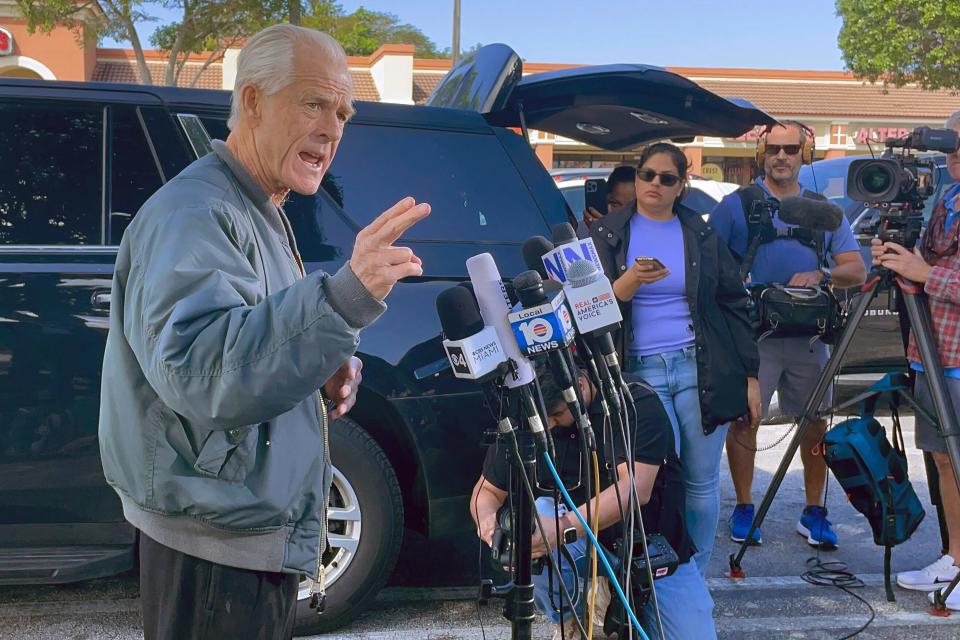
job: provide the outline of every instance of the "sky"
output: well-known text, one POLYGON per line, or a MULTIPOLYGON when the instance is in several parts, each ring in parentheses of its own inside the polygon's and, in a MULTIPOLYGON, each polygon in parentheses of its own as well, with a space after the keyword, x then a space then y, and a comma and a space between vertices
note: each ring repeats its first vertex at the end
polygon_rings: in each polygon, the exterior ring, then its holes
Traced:
MULTIPOLYGON (((524 60, 535 62, 605 64, 621 62, 671 66, 841 70, 845 67, 836 41, 842 21, 835 15, 834 0, 726 0, 552 0, 461 0, 461 47, 498 42, 509 44, 524 60)), ((451 45, 453 0, 338 0, 348 13, 359 7, 396 14, 401 21, 417 26, 442 49, 451 45)), ((156 25, 176 18, 176 14, 159 7, 147 9, 161 20, 140 28, 145 47, 156 25)), ((108 41, 101 46, 129 47, 128 43, 108 41)))

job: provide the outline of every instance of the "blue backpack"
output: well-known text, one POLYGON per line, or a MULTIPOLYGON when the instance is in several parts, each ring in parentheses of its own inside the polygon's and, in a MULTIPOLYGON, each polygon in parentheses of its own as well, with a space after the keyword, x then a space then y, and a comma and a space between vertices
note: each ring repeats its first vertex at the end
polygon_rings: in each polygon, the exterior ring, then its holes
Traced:
POLYGON ((923 519, 925 512, 910 482, 903 438, 897 408, 898 393, 907 390, 905 376, 888 374, 868 389, 863 403, 861 416, 845 420, 829 430, 823 438, 826 463, 845 491, 851 504, 869 520, 875 544, 885 547, 884 570, 887 598, 891 603, 894 599, 890 578, 890 557, 892 547, 908 540, 923 519), (893 444, 888 440, 885 428, 873 417, 879 394, 891 393, 890 405, 893 421, 893 444))

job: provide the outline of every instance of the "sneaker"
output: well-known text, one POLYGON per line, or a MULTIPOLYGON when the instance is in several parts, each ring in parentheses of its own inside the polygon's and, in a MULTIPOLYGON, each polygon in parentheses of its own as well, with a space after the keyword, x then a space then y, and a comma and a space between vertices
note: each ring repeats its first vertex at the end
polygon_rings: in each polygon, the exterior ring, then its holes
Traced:
POLYGON ((945 554, 931 564, 919 570, 898 573, 896 579, 897 584, 904 589, 930 592, 947 585, 957 574, 960 569, 954 565, 954 559, 949 555, 945 554))
MULTIPOLYGON (((945 604, 948 610, 960 611, 960 585, 947 597, 945 604)), ((932 605, 934 601, 934 593, 932 592, 928 594, 928 599, 932 605)), ((946 584, 942 587, 945 588, 946 584)))
POLYGON ((820 506, 808 506, 804 508, 796 529, 799 534, 806 537, 809 545, 819 547, 823 550, 832 550, 838 548, 838 538, 827 518, 827 510, 820 506))
MULTIPOLYGON (((744 541, 754 519, 754 504, 737 504, 734 510, 728 521, 731 529, 730 539, 740 544, 744 541)), ((759 527, 753 531, 749 544, 752 545, 758 545, 762 544, 762 536, 759 527)))

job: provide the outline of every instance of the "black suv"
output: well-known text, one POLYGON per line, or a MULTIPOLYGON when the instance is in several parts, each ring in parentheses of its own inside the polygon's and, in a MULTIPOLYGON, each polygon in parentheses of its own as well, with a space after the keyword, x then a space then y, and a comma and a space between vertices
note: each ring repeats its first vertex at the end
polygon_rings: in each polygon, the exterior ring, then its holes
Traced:
MULTIPOLYGON (((464 260, 480 252, 491 252, 505 277, 523 270, 520 244, 568 218, 565 201, 523 137, 510 128, 530 126, 612 149, 625 149, 649 139, 695 135, 737 135, 770 118, 749 106, 730 102, 662 69, 632 65, 581 69, 522 78, 520 60, 510 48, 494 44, 455 68, 424 107, 360 103, 321 190, 315 197, 293 197, 287 207, 308 270, 336 271, 350 255, 356 232, 405 194, 432 204, 433 214, 403 238, 424 261, 424 276, 400 284, 390 296, 388 312, 361 337, 364 381, 356 408, 330 430, 335 479, 330 508, 331 547, 325 556, 330 595, 327 613, 319 618, 303 606, 301 631, 320 631, 345 623, 385 583, 395 563, 405 526, 433 537, 470 528, 466 499, 480 470, 482 433, 491 425, 475 387, 451 376, 443 351, 434 300, 441 290, 467 278, 464 260)), ((98 452, 97 425, 102 356, 108 324, 112 269, 122 232, 150 194, 210 148, 210 137, 225 138, 230 93, 169 88, 0 79, 0 145, 8 156, 0 176, 0 584, 69 582, 121 572, 133 566, 137 535, 123 520, 119 500, 103 479, 98 452)))

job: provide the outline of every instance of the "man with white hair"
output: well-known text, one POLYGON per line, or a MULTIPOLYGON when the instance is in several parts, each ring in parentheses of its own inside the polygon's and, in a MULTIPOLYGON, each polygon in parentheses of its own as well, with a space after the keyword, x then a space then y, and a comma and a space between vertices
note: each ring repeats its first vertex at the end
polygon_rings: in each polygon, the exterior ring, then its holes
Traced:
POLYGON ((336 274, 305 273, 282 204, 291 190, 309 196, 318 189, 353 111, 351 80, 342 48, 325 33, 279 24, 250 37, 239 57, 227 142, 214 141, 214 152, 190 165, 143 204, 120 244, 112 288, 113 303, 103 369, 99 438, 105 476, 120 496, 126 519, 139 530, 141 591, 145 638, 291 638, 301 574, 313 577, 313 602, 320 608, 324 595, 322 556, 327 540, 326 509, 332 472, 327 437, 329 422, 352 408, 361 378, 361 362, 354 357, 359 331, 384 312, 384 299, 399 279, 423 274, 420 261, 409 248, 392 246, 409 227, 429 214, 430 206, 406 197, 357 234, 352 257, 336 274))

